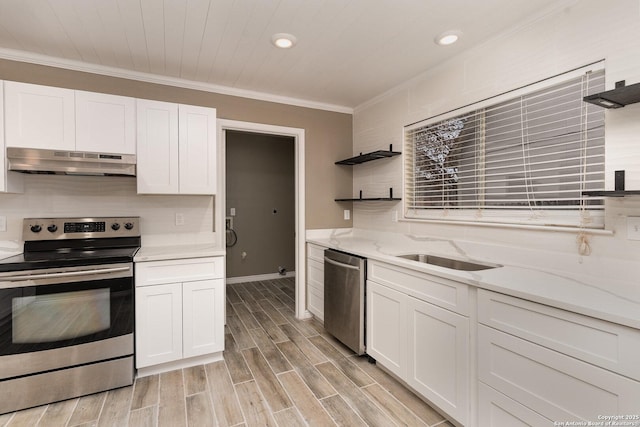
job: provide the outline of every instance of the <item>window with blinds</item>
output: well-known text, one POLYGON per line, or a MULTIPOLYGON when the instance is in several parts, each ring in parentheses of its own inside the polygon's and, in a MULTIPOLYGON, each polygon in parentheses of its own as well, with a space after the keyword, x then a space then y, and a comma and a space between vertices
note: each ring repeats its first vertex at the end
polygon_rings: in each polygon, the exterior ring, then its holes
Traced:
POLYGON ((424 121, 405 128, 405 214, 406 218, 444 219, 589 227, 603 227, 603 200, 582 196, 584 190, 604 190, 604 168, 605 144, 604 109, 584 102, 582 97, 604 90, 604 69, 586 73, 540 89, 478 108, 464 114, 437 121, 424 121))

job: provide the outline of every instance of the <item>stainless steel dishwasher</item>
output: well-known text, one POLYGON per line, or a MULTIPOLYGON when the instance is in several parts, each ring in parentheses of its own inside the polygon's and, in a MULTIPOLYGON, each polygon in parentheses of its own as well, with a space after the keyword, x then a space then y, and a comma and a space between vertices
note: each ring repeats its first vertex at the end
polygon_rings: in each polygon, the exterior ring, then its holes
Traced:
POLYGON ((328 332, 359 355, 364 354, 365 350, 365 292, 366 270, 366 259, 358 256, 330 249, 324 251, 324 327, 328 332))

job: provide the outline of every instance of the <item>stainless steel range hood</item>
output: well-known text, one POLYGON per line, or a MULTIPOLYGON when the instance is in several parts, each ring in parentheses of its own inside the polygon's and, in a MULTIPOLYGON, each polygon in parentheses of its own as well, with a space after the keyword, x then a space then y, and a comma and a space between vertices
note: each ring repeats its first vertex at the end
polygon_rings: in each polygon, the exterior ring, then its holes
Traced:
POLYGON ((8 147, 7 151, 8 169, 14 171, 37 174, 95 175, 136 176, 136 155, 120 154, 56 150, 35 149, 8 147))

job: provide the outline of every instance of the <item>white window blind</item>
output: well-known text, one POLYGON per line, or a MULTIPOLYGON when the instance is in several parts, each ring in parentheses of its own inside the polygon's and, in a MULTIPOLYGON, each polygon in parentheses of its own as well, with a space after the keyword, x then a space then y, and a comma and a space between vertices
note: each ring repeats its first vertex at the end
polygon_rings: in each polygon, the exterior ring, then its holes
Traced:
POLYGON ((405 128, 405 216, 409 218, 444 219, 589 227, 603 227, 603 199, 582 196, 582 190, 604 190, 604 109, 584 102, 582 97, 604 90, 604 69, 568 79, 559 83, 439 121, 424 121, 405 128))

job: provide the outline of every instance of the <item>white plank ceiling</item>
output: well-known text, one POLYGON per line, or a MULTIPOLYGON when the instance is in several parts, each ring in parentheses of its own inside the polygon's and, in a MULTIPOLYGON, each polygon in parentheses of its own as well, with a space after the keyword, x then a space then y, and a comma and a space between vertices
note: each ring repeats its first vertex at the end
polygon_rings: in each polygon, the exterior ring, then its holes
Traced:
POLYGON ((85 63, 99 69, 120 69, 245 91, 276 95, 323 104, 352 108, 435 66, 450 57, 567 2, 555 0, 0 0, 0 57, 57 58, 72 64, 85 63), (298 44, 290 50, 278 50, 270 42, 272 34, 281 32, 295 34, 298 44), (463 31, 461 42, 449 47, 436 46, 434 37, 447 29, 463 31))

